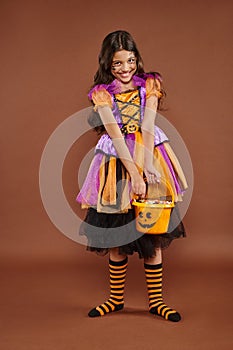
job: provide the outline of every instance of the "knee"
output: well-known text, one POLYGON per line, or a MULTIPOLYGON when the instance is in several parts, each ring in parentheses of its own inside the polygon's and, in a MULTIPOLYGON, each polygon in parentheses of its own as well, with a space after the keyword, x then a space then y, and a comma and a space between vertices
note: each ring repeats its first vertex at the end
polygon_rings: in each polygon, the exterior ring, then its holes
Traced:
POLYGON ((157 264, 162 263, 162 252, 160 248, 156 248, 158 249, 155 249, 155 253, 153 257, 149 258, 145 258, 144 261, 147 264, 157 264))
POLYGON ((111 248, 110 251, 110 259, 114 260, 115 261, 120 261, 126 258, 126 255, 119 254, 119 248, 117 247, 113 247, 115 248, 111 248))

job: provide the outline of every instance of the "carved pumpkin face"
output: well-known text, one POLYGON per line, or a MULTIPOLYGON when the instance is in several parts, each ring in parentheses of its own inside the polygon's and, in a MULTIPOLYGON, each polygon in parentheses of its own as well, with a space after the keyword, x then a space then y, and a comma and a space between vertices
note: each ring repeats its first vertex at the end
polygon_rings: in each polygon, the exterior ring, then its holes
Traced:
POLYGON ((130 123, 126 125, 127 132, 130 133, 134 133, 139 130, 139 128, 137 124, 133 123, 130 123))
POLYGON ((151 210, 149 209, 147 210, 143 210, 139 212, 138 223, 143 229, 149 229, 153 227, 156 224, 157 218, 155 218, 151 210))
POLYGON ((167 231, 170 220, 171 208, 158 207, 158 205, 153 206, 149 205, 145 205, 140 203, 136 203, 140 205, 135 205, 136 221, 136 229, 140 232, 151 234, 159 234, 166 233, 167 231))

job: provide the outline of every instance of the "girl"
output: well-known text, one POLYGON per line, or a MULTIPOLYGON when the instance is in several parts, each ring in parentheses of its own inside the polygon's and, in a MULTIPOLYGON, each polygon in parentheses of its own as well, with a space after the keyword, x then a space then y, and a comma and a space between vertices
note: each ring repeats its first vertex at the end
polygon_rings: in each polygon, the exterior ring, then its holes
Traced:
POLYGON ((94 111, 88 121, 101 135, 95 150, 95 155, 84 183, 76 200, 82 204, 82 208, 88 208, 86 217, 79 233, 86 236, 88 240, 88 245, 87 249, 101 255, 109 254, 110 288, 110 298, 102 304, 92 309, 88 315, 92 317, 102 316, 123 309, 124 305, 124 285, 128 260, 128 256, 136 252, 143 258, 149 298, 149 312, 174 322, 180 321, 181 317, 179 313, 164 303, 162 295, 162 249, 168 247, 172 240, 186 234, 175 209, 172 213, 168 230, 162 234, 142 234, 137 231, 134 224, 135 216, 131 203, 134 195, 145 197, 148 188, 156 187, 164 177, 168 181, 174 190, 176 202, 182 199, 182 194, 187 185, 181 168, 173 152, 163 131, 154 125, 156 113, 160 106, 165 93, 162 88, 162 80, 159 73, 145 73, 141 56, 131 35, 125 31, 116 31, 107 35, 103 42, 99 57, 99 67, 94 78, 94 84, 89 94, 90 99, 94 105, 94 111), (143 179, 147 178, 147 186, 143 179))

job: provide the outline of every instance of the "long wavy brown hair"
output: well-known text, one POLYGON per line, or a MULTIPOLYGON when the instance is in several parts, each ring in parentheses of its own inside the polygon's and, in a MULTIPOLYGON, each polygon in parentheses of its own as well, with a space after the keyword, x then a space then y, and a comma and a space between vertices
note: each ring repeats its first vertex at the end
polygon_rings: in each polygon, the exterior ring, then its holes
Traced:
MULTIPOLYGON (((97 71, 94 76, 94 83, 92 86, 92 88, 97 85, 102 84, 109 84, 116 78, 111 74, 111 69, 113 57, 116 52, 122 50, 133 52, 136 58, 137 65, 137 69, 135 73, 139 76, 145 74, 143 60, 139 52, 136 44, 131 34, 126 31, 119 30, 110 33, 105 37, 102 43, 101 50, 98 57, 99 63, 99 67, 97 71)), ((89 124, 99 133, 103 132, 105 127, 103 127, 98 113, 93 111, 88 119, 89 124)), ((165 110, 162 106, 163 100, 166 95, 162 85, 162 78, 160 73, 156 72, 149 72, 160 80, 162 96, 158 100, 158 110, 165 110)))
POLYGON ((110 84, 115 78, 111 72, 111 67, 114 54, 118 51, 123 50, 129 51, 134 53, 137 60, 137 69, 136 74, 140 73, 144 73, 143 61, 135 43, 131 35, 127 31, 119 30, 108 34, 103 41, 100 53, 99 54, 99 67, 94 77, 94 86, 98 84, 110 84))

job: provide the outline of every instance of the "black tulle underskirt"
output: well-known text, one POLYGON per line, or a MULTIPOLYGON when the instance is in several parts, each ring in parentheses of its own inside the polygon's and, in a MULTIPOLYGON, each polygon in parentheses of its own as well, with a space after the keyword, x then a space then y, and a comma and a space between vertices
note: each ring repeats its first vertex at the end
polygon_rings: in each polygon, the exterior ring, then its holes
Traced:
POLYGON ((175 239, 186 236, 184 225, 180 219, 178 208, 176 206, 173 210, 167 232, 162 234, 144 234, 136 230, 135 223, 135 214, 133 208, 126 213, 122 214, 113 214, 99 213, 93 208, 89 208, 85 219, 80 228, 79 234, 87 236, 87 250, 95 252, 99 255, 106 255, 109 251, 110 248, 117 247, 119 248, 119 254, 133 255, 136 251, 140 258, 149 258, 155 256, 155 249, 158 248, 164 249, 169 247, 170 243, 175 239))

